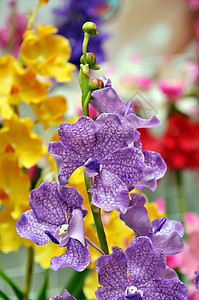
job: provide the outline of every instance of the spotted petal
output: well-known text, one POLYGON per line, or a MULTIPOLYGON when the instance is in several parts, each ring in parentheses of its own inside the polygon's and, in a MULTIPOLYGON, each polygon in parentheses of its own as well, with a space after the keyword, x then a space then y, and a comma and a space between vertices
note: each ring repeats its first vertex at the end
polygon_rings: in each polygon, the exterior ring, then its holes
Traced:
POLYGON ((76 169, 84 164, 86 160, 84 158, 77 156, 76 155, 73 150, 66 148, 62 142, 58 141, 54 142, 49 143, 48 149, 49 155, 50 153, 53 157, 56 163, 58 172, 58 176, 60 184, 67 184, 68 182, 67 180, 72 174, 76 169))
POLYGON ((135 136, 135 132, 134 129, 130 126, 121 124, 121 121, 118 115, 109 113, 103 113, 96 119, 95 124, 97 128, 96 136, 95 157, 99 159, 103 158, 110 154, 118 149, 126 147, 133 141, 135 136))
POLYGON ((124 291, 115 289, 111 288, 113 287, 106 286, 104 287, 98 287, 97 291, 95 292, 96 298, 98 300, 108 300, 112 299, 117 300, 123 300, 124 298, 124 291))
POLYGON ((110 211, 114 209, 115 209, 123 213, 125 213, 127 209, 129 202, 129 195, 127 187, 125 185, 117 176, 110 172, 103 169, 102 170, 98 176, 94 177, 94 181, 91 185, 91 187, 89 191, 92 193, 92 203, 96 206, 105 210, 106 211, 110 211))
POLYGON ((124 291, 128 285, 129 284, 127 274, 127 257, 123 250, 121 248, 117 247, 112 247, 112 254, 103 256, 98 259, 96 265, 96 270, 98 274, 98 280, 100 285, 114 289, 120 289, 124 291))
POLYGON ((36 243, 38 245, 43 245, 49 242, 50 242, 50 238, 45 234, 45 231, 49 231, 53 234, 56 230, 57 226, 51 224, 47 224, 47 223, 43 221, 39 221, 32 210, 31 210, 24 212, 18 220, 16 225, 16 229, 18 233, 21 237, 29 239, 36 243))
POLYGON ((30 195, 30 199, 29 202, 31 207, 32 207, 35 214, 39 221, 48 223, 49 224, 57 225, 58 226, 63 224, 66 223, 65 212, 66 214, 66 205, 58 189, 58 184, 54 182, 43 182, 38 189, 33 190, 30 195))
POLYGON ((141 151, 136 148, 132 147, 128 147, 130 148, 126 148, 120 149, 111 154, 106 158, 101 161, 102 164, 105 169, 115 174, 122 180, 127 184, 132 185, 135 187, 137 186, 144 176, 143 170, 144 162, 144 157, 141 151))
POLYGON ((126 250, 126 253, 128 257, 127 264, 130 277, 131 285, 138 287, 138 285, 143 284, 154 278, 159 276, 163 272, 166 267, 166 257, 162 249, 157 249, 154 250, 152 244, 151 240, 147 237, 138 237, 132 241, 126 250))
POLYGON ((86 242, 85 247, 78 241, 74 239, 71 238, 68 243, 67 245, 67 249, 65 253, 58 257, 53 257, 50 264, 52 269, 55 271, 59 270, 60 268, 67 267, 71 267, 77 271, 81 272, 82 271, 89 265, 90 261, 89 255, 89 251, 87 243, 86 242))
POLYGON ((68 222, 70 222, 70 220, 72 217, 72 213, 74 209, 78 209, 82 211, 83 216, 84 218, 87 214, 87 210, 83 207, 83 198, 79 193, 74 187, 69 187, 69 188, 65 186, 61 186, 60 188, 60 192, 66 204, 67 218, 68 222))
POLYGON ((157 278, 150 281, 145 285, 141 286, 139 286, 139 289, 143 291, 143 300, 160 300, 164 299, 175 300, 186 300, 188 296, 188 290, 184 283, 178 280, 174 279, 157 278))

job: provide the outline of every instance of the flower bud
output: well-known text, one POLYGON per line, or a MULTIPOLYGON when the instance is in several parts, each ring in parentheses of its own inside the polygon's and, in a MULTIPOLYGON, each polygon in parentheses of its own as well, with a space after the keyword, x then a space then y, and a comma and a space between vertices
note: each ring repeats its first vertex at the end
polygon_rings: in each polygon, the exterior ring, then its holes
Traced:
POLYGON ((102 80, 97 78, 94 78, 90 80, 88 84, 89 88, 91 92, 95 90, 104 88, 104 84, 102 80))
POLYGON ((89 34, 91 36, 96 36, 98 34, 97 29, 97 27, 95 23, 91 22, 88 22, 84 23, 84 24, 82 28, 84 32, 89 34))
POLYGON ((101 68, 96 64, 96 57, 94 53, 90 52, 88 53, 86 53, 86 61, 85 63, 84 56, 84 55, 81 56, 80 61, 83 64, 89 64, 90 69, 97 70, 101 68))

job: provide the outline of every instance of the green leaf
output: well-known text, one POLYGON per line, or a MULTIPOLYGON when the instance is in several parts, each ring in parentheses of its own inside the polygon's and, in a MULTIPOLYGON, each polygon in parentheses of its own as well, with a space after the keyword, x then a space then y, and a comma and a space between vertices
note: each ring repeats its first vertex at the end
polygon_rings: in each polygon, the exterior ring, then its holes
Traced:
POLYGON ((0 289, 0 299, 5 300, 9 300, 9 299, 0 289))
POLYGON ((77 298, 78 294, 81 292, 82 288, 82 287, 84 283, 85 278, 87 277, 90 272, 90 270, 88 269, 86 269, 82 272, 80 272, 74 271, 73 275, 70 280, 65 286, 64 289, 67 289, 69 293, 73 296, 77 298))
POLYGON ((4 271, 0 269, 0 276, 4 281, 8 283, 13 290, 19 300, 23 300, 24 296, 23 297, 23 293, 15 283, 3 272, 4 271))
POLYGON ((48 270, 46 270, 45 273, 44 281, 37 296, 36 300, 45 300, 46 298, 46 293, 48 285, 49 277, 48 270))

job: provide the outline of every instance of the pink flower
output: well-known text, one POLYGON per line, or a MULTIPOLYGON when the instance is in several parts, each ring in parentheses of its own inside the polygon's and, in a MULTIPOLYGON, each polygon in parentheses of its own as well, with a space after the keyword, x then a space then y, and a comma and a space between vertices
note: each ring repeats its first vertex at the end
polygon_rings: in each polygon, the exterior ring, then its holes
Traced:
POLYGON ((195 277, 194 271, 199 270, 199 250, 198 252, 199 246, 199 216, 192 212, 188 212, 187 214, 186 212, 184 219, 185 223, 185 227, 187 235, 187 241, 185 244, 184 251, 172 257, 168 256, 168 265, 171 267, 178 267, 180 271, 181 272, 187 276, 188 278, 192 279, 196 278, 195 277))
POLYGON ((192 9, 197 10, 199 9, 199 0, 187 0, 187 1, 192 8, 192 9))
POLYGON ((0 28, 0 46, 4 49, 6 49, 7 45, 11 42, 12 42, 13 47, 12 48, 12 54, 16 57, 17 57, 22 40, 22 38, 23 34, 26 29, 27 23, 27 18, 25 14, 21 13, 18 13, 16 17, 16 25, 14 34, 11 37, 10 34, 10 29, 11 17, 13 16, 8 16, 7 18, 4 26, 0 28), (9 39, 14 39, 14 41, 9 41, 11 40, 9 39))
POLYGON ((199 300, 199 293, 196 289, 194 283, 190 283, 188 287, 188 299, 186 300, 199 300))
POLYGON ((128 84, 136 85, 138 89, 147 90, 151 87, 152 81, 153 80, 149 77, 140 75, 140 76, 131 75, 131 74, 129 75, 124 75, 122 78, 122 82, 128 84))
POLYGON ((159 87, 160 89, 167 98, 168 100, 173 101, 174 101, 180 98, 183 94, 185 86, 184 87, 184 82, 180 80, 178 81, 173 82, 168 80, 161 80, 159 83, 159 87))

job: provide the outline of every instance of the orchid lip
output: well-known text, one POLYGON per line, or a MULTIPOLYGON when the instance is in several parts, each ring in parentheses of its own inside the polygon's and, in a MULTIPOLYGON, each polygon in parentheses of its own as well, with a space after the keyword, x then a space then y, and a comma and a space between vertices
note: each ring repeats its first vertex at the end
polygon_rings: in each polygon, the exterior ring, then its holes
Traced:
POLYGON ((158 226, 154 229, 154 234, 155 234, 161 230, 167 219, 166 219, 164 216, 158 226))
POLYGON ((89 158, 84 165, 84 170, 87 178, 95 176, 97 176, 100 172, 102 168, 102 166, 100 166, 98 159, 94 158, 95 159, 89 158))
POLYGON ((135 300, 142 300, 143 293, 140 289, 139 291, 135 286, 129 286, 131 287, 127 287, 124 294, 126 299, 135 300))

